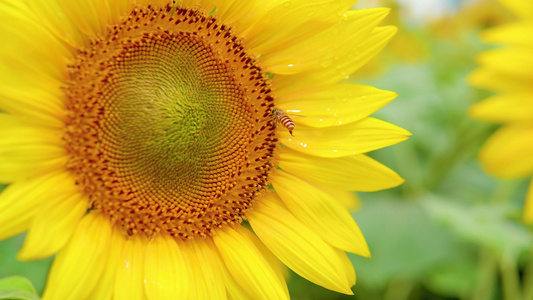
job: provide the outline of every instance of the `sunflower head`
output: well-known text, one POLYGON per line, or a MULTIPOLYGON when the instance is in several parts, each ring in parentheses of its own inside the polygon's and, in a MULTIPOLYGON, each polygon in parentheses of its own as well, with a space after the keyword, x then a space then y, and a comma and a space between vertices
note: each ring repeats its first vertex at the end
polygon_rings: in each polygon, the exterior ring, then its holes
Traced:
POLYGON ((350 294, 356 275, 345 251, 370 256, 364 237, 346 208, 357 204, 353 191, 373 191, 399 185, 403 179, 363 153, 405 140, 409 132, 368 116, 393 99, 397 94, 358 84, 339 83, 371 59, 395 33, 395 27, 376 27, 387 14, 388 9, 350 10, 353 0, 234 1, 230 0, 99 0, 86 1, 54 0, 0 1, 0 43, 9 46, 0 48, 0 106, 6 113, 0 115, 0 182, 12 183, 0 195, 0 225, 0 238, 28 231, 19 259, 43 258, 57 253, 47 284, 44 299, 227 299, 287 299, 288 291, 280 267, 280 261, 308 280, 338 292, 350 294))
POLYGON ((78 49, 74 62, 68 68, 68 81, 65 89, 67 116, 64 140, 71 158, 67 166, 77 177, 76 183, 89 195, 91 208, 102 212, 129 234, 144 233, 150 236, 157 232, 164 231, 175 237, 186 239, 196 236, 204 237, 212 234, 212 229, 231 224, 239 224, 256 197, 266 188, 275 157, 277 144, 271 112, 274 105, 269 79, 228 26, 221 24, 216 18, 196 9, 177 8, 170 4, 156 9, 150 5, 136 8, 106 32, 101 38, 90 41, 89 46, 78 49))

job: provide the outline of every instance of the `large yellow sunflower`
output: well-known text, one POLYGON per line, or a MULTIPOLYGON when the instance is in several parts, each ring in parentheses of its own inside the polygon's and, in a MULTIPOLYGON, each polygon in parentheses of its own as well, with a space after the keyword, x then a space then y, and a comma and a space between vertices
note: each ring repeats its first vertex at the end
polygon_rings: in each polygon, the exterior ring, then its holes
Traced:
MULTIPOLYGON (((482 34, 482 39, 488 43, 503 45, 502 47, 486 51, 480 54, 478 58, 481 67, 469 75, 469 81, 472 85, 496 92, 497 94, 471 107, 469 113, 474 119, 505 124, 489 138, 481 149, 479 156, 481 162, 487 172, 500 177, 510 179, 520 178, 533 175, 533 1, 527 0, 500 0, 500 3, 518 16, 519 20, 487 30, 482 34)), ((531 183, 524 210, 524 220, 529 223, 533 222, 533 182, 531 183)))
POLYGON ((371 191, 397 186, 403 180, 392 171, 362 153, 406 140, 407 131, 368 116, 397 96, 393 93, 362 85, 339 83, 373 57, 395 33, 395 27, 376 27, 387 14, 388 9, 349 10, 354 0, 276 0, 264 1, 198 0, 166 1, 126 0, 8 0, 0 2, 0 110, 0 182, 10 184, 0 195, 0 238, 5 238, 28 231, 18 258, 23 260, 44 258, 56 254, 43 297, 49 299, 285 299, 289 297, 279 261, 310 281, 335 291, 350 294, 356 276, 345 251, 369 257, 369 250, 358 227, 345 208, 354 202, 352 191, 371 191), (290 135, 288 128, 291 115, 296 126, 290 135))

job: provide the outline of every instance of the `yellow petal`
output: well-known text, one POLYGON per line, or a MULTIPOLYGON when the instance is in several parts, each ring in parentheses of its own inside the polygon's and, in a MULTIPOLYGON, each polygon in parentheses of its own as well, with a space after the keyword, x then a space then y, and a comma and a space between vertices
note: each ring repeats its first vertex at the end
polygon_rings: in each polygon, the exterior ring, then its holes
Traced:
POLYGON ((221 268, 220 268, 222 279, 224 282, 227 294, 227 298, 231 300, 241 300, 252 299, 254 298, 247 294, 244 290, 231 275, 224 264, 222 259, 219 254, 216 258, 221 268))
POLYGON ((367 38, 359 42, 355 48, 347 55, 334 58, 327 67, 300 74, 292 75, 276 75, 273 79, 273 83, 277 90, 283 93, 288 93, 308 89, 310 86, 315 87, 323 87, 333 85, 347 78, 366 63, 378 53, 379 53, 395 34, 397 30, 394 26, 376 27, 367 38))
POLYGON ((276 106, 291 115, 293 112, 296 116, 292 117, 297 126, 301 124, 313 127, 326 127, 343 125, 358 121, 366 117, 380 109, 396 97, 396 93, 377 89, 373 87, 356 84, 339 84, 326 88, 304 93, 285 95, 279 95, 276 106))
POLYGON ((526 224, 529 224, 533 223, 533 179, 530 183, 529 188, 527 193, 523 211, 523 219, 526 224))
POLYGON ((515 23, 505 24, 500 26, 483 31, 481 35, 482 40, 487 43, 513 45, 520 46, 533 47, 533 37, 530 32, 533 32, 533 23, 521 22, 517 22, 515 23))
POLYGON ((274 255, 272 253, 263 243, 256 235, 249 230, 241 226, 236 228, 236 231, 242 235, 250 240, 266 259, 274 271, 276 275, 278 280, 281 284, 285 290, 285 294, 289 294, 286 284, 286 279, 288 275, 287 273, 288 271, 286 266, 274 255))
POLYGON ((227 299, 226 290, 221 269, 223 267, 219 259, 217 258, 218 254, 214 245, 211 240, 195 239, 187 243, 186 247, 182 247, 184 258, 191 275, 191 284, 190 288, 193 292, 193 296, 189 299, 227 299))
POLYGON ((40 205, 29 230, 25 238, 23 246, 21 250, 17 255, 17 259, 22 260, 29 260, 42 259, 50 256, 59 251, 67 242, 70 238, 79 222, 87 210, 88 199, 80 193, 73 195, 66 194, 50 197, 40 205))
POLYGON ((508 122, 533 121, 533 87, 531 92, 516 93, 499 95, 491 97, 470 107, 469 114, 472 118, 484 121, 493 122, 500 122, 504 123, 508 122))
POLYGON ((246 215, 254 231, 269 250, 296 273, 312 282, 327 288, 341 293, 352 294, 343 264, 333 248, 325 242, 310 229, 299 221, 283 207, 274 194, 270 192, 254 207, 254 211, 246 215))
POLYGON ((293 44, 305 39, 325 29, 339 21, 348 8, 352 6, 354 0, 292 0, 288 1, 278 1, 279 4, 274 7, 267 12, 245 33, 246 43, 253 53, 265 54, 279 50, 288 44, 293 44))
MULTIPOLYGON (((119 16, 112 16, 108 3, 116 0, 111 1, 107 0, 83 1, 55 0, 51 0, 52 3, 57 3, 56 8, 59 9, 60 14, 64 14, 66 18, 61 25, 64 25, 76 28, 87 37, 94 38, 104 33, 108 25, 117 21, 119 16)), ((51 16, 57 15, 59 13, 56 13, 51 16)))
POLYGON ((16 182, 10 185, 0 193, 0 224, 3 224, 0 228, 0 239, 4 239, 13 236, 22 232, 28 228, 32 219, 37 212, 41 204, 49 199, 73 196, 77 191, 74 181, 68 173, 64 172, 54 172, 41 177, 22 180, 16 182))
POLYGON ((361 41, 365 40, 372 31, 385 17, 388 13, 390 9, 382 8, 366 9, 346 12, 340 22, 321 32, 297 44, 292 43, 285 47, 274 52, 269 53, 263 56, 261 60, 269 71, 278 74, 292 74, 299 73, 315 69, 321 69, 326 68, 340 58, 344 58, 357 48, 357 46, 361 41))
POLYGON ((213 239, 225 264, 227 269, 233 278, 247 294, 254 296, 254 299, 290 299, 286 291, 285 283, 280 283, 276 274, 267 260, 249 239, 233 229, 228 228, 217 231, 217 235, 213 239))
MULTIPOLYGON (((59 88, 60 82, 50 77, 49 72, 45 70, 40 72, 36 70, 20 64, 10 56, 5 55, 0 53, 0 58, 7 60, 9 64, 0 59, 0 109, 4 111, 22 118, 25 121, 29 123, 47 127, 59 128, 63 128, 64 111, 63 96, 59 88)), ((25 62, 35 60, 35 58, 25 57, 20 54, 19 58, 24 59, 25 62)), ((40 57, 37 59, 44 59, 40 57)))
POLYGON ((0 49, 0 109, 18 116, 24 117, 25 121, 46 126, 60 127, 63 113, 62 93, 60 87, 63 83, 67 59, 71 57, 70 52, 34 19, 33 11, 26 5, 30 3, 19 1, 12 1, 8 3, 0 2, 0 33, 0 44, 4 45, 0 49))
POLYGON ((38 22, 35 21, 35 16, 30 3, 21 1, 13 1, 9 3, 4 2, 0 3, 0 16, 2 20, 0 27, 2 33, 0 40, 4 46, 0 50, 0 55, 13 58, 5 61, 6 65, 16 66, 17 65, 34 71, 34 76, 42 75, 59 80, 64 79, 65 56, 70 57, 70 51, 66 48, 48 31, 38 22))
POLYGON ((16 125, 14 121, 15 117, 4 114, 0 114, 0 162, 0 182, 6 183, 38 175, 62 168, 64 167, 67 160, 66 151, 61 141, 61 134, 58 130, 42 129, 34 126, 22 125, 16 125))
POLYGON ((133 235, 126 240, 121 254, 119 258, 119 262, 114 287, 114 299, 119 300, 142 300, 146 299, 144 291, 145 274, 144 270, 146 246, 148 242, 143 238, 138 235, 133 235))
MULTIPOLYGON (((175 240, 170 235, 163 234, 151 238, 146 249, 146 255, 144 265, 145 290, 148 299, 196 299, 191 296, 194 283, 191 279, 188 268, 183 256, 182 251, 175 240)), ((185 247, 184 243, 179 246, 185 247)))
POLYGON ((321 185, 345 190, 356 191, 375 191, 389 188, 397 186, 405 181, 393 171, 371 158, 363 154, 349 156, 337 158, 324 158, 304 154, 283 147, 278 164, 280 168, 292 174, 321 185))
POLYGON ((521 125, 504 126, 494 133, 486 142, 480 151, 479 158, 487 172, 505 178, 519 178, 533 174, 533 156, 530 154, 533 153, 533 140, 529 137, 533 137, 533 126, 521 125))
POLYGON ((498 48, 482 52, 478 57, 478 60, 481 65, 489 69, 505 74, 509 74, 516 77, 533 80, 533 49, 519 48, 498 48))
POLYGON ((315 128, 302 125, 295 128, 293 132, 294 136, 291 136, 285 128, 278 128, 278 132, 281 142, 288 147, 303 153, 324 157, 340 157, 363 153, 395 144, 407 139, 407 137, 410 133, 401 128, 383 121, 372 118, 366 118, 361 121, 340 126, 324 128, 315 128))
POLYGON ((345 274, 347 280, 349 284, 349 286, 354 286, 356 283, 356 273, 351 261, 347 255, 344 251, 338 249, 334 249, 334 250, 339 258, 343 267, 345 274))
MULTIPOLYGON (((35 1, 28 2, 29 8, 34 14, 38 24, 45 28, 62 43, 71 47, 73 55, 75 53, 74 48, 79 47, 79 45, 86 45, 89 39, 89 37, 82 33, 78 27, 70 20, 69 16, 65 14, 61 5, 58 1, 52 0, 33 0, 35 1)), ((109 1, 118 4, 120 1, 109 1)))
POLYGON ((526 0, 499 0, 499 2, 518 16, 525 19, 532 20, 533 20, 533 2, 526 0))
MULTIPOLYGON (((26 123, 39 126, 45 128, 53 128, 60 129, 64 127, 63 111, 61 107, 63 101, 57 93, 37 88, 29 85, 27 81, 19 76, 7 73, 10 78, 18 78, 17 83, 11 84, 7 81, 0 82, 0 109, 15 116, 26 123), (3 86, 4 83, 9 86, 3 86)), ((0 79, 4 73, 0 61, 0 79)))
POLYGON ((360 199, 359 198, 355 192, 337 189, 333 188, 325 187, 320 187, 324 190, 329 194, 346 209, 349 211, 355 211, 359 209, 361 205, 360 199))
POLYGON ((499 71, 492 70, 485 67, 483 67, 476 70, 469 74, 467 78, 470 85, 480 88, 496 92, 513 92, 532 91, 531 80, 528 78, 519 77, 518 75, 514 74, 505 74, 499 71))
POLYGON ((126 239, 122 233, 116 230, 112 230, 111 235, 110 247, 108 251, 109 257, 106 266, 100 279, 94 290, 92 292, 88 299, 109 300, 113 299, 113 288, 115 284, 116 275, 118 266, 121 261, 121 257, 123 249, 126 239))
POLYGON ((216 7, 215 15, 219 14, 221 21, 227 24, 231 24, 237 29, 236 35, 242 33, 242 30, 238 30, 240 28, 249 28, 258 18, 261 11, 257 11, 257 1, 253 0, 248 1, 218 1, 215 5, 206 7, 206 11, 209 12, 211 7, 216 7))
POLYGON ((72 238, 66 246, 56 257, 50 271, 43 299, 86 299, 97 283, 103 271, 106 266, 109 254, 109 249, 111 234, 111 226, 106 218, 95 213, 88 213, 81 221, 76 229, 72 238))
POLYGON ((302 223, 310 229, 322 239, 334 247, 366 257, 371 256, 366 242, 359 228, 353 218, 343 206, 338 202, 334 200, 330 194, 303 180, 280 170, 278 170, 272 180, 273 186, 283 202, 292 214, 302 223))

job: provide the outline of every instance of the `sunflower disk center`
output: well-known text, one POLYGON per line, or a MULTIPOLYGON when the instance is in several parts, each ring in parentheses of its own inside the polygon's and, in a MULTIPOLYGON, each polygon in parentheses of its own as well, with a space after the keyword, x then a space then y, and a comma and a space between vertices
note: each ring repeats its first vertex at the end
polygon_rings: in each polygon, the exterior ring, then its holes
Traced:
POLYGON ((143 233, 150 235, 162 230, 182 239, 210 235, 213 228, 240 222, 244 213, 253 203, 254 198, 265 189, 273 162, 276 145, 270 113, 273 105, 267 78, 246 54, 243 47, 226 26, 218 24, 215 19, 195 10, 181 8, 173 12, 171 6, 156 9, 152 7, 138 8, 120 24, 113 27, 105 38, 91 42, 90 48, 82 49, 69 70, 70 77, 66 90, 69 118, 65 137, 71 156, 69 167, 77 176, 79 185, 89 197, 93 209, 101 211, 129 234, 143 233))

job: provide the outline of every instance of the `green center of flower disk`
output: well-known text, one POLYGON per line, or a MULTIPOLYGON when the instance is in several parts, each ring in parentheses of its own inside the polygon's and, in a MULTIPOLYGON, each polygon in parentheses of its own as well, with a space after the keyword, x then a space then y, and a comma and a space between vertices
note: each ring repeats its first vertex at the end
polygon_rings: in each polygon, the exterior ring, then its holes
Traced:
POLYGON ((81 49, 68 70, 68 81, 65 88, 68 114, 64 138, 71 158, 67 167, 75 174, 79 187, 89 197, 92 211, 103 213, 128 235, 143 233, 148 236, 165 231, 176 237, 187 239, 212 235, 214 228, 240 223, 245 213, 269 184, 269 176, 275 163, 277 143, 271 112, 274 106, 268 78, 229 27, 202 11, 169 5, 164 7, 139 6, 117 24, 111 26, 103 37, 91 41, 89 46, 81 49))

